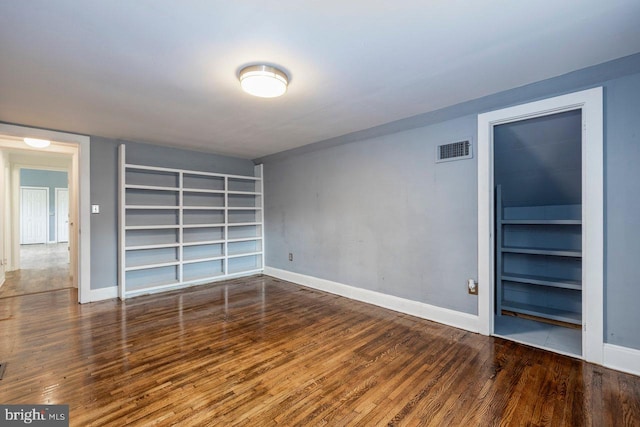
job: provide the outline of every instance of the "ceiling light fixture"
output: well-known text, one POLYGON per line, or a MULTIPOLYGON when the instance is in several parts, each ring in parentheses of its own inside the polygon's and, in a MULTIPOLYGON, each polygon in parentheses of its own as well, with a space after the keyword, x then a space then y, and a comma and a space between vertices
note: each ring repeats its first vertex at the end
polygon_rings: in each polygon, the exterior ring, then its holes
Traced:
POLYGON ((24 138, 24 142, 28 145, 35 148, 44 148, 49 146, 51 142, 48 140, 32 138, 24 138))
POLYGON ((286 92, 288 83, 288 77, 284 72, 274 67, 266 65, 252 65, 242 69, 239 74, 239 79, 243 90, 252 95, 265 98, 271 98, 281 96, 286 92))

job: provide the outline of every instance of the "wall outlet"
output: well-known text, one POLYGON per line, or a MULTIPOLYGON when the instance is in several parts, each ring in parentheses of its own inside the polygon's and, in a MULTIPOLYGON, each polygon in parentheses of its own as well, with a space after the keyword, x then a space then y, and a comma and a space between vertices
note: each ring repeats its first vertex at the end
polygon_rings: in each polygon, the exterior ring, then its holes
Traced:
POLYGON ((94 204, 92 205, 91 206, 91 213, 94 214, 99 214, 100 212, 100 205, 94 204))
POLYGON ((468 279, 467 283, 468 293, 473 295, 477 295, 478 293, 478 285, 475 281, 474 279, 468 279))
POLYGON ((289 253, 288 257, 289 259, 289 261, 293 261, 293 253, 289 253))

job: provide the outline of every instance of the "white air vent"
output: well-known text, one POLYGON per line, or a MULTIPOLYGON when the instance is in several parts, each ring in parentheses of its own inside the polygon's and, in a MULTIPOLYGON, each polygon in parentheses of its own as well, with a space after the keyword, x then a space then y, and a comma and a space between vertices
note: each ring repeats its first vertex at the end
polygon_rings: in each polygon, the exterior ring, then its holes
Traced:
POLYGON ((436 148, 436 163, 441 162, 466 159, 472 158, 472 146, 470 140, 466 140, 462 141, 439 145, 436 148))

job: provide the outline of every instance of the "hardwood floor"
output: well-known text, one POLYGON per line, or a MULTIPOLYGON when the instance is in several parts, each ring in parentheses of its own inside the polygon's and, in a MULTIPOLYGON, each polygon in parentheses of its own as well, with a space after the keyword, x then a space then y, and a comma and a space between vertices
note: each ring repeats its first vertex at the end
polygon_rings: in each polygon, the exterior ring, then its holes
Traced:
POLYGON ((20 270, 6 273, 5 283, 0 288, 0 298, 10 297, 54 290, 69 288, 73 286, 69 271, 68 250, 66 243, 52 244, 22 245, 20 249, 20 270))
POLYGON ((496 338, 486 337, 262 276, 256 276, 175 292, 126 300, 77 305, 74 288, 0 300, 0 359, 7 362, 4 379, 0 380, 0 402, 7 404, 28 403, 69 403, 71 425, 247 425, 254 426, 329 425, 352 426, 401 425, 472 426, 507 425, 640 426, 640 378, 496 338))

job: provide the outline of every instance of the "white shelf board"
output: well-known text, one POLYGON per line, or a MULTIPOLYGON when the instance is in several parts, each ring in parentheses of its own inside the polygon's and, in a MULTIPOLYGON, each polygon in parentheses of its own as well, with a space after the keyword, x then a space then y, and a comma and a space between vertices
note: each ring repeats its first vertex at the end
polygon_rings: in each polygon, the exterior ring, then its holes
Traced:
POLYGON ((179 264, 179 261, 170 261, 172 262, 167 262, 150 264, 146 264, 130 266, 125 268, 125 271, 133 271, 158 268, 166 267, 175 266, 179 264))
POLYGON ((125 184, 125 189, 135 189, 146 190, 161 191, 178 192, 180 189, 177 187, 152 186, 147 185, 125 184))
POLYGON ((179 170, 175 169, 144 165, 125 163, 124 168, 125 166, 125 170, 136 170, 153 171, 162 172, 179 173, 179 170))
POLYGON ((187 242, 183 242, 182 245, 184 247, 199 246, 215 244, 221 244, 225 242, 225 240, 211 240, 207 241, 187 242))
POLYGON ((178 206, 172 205, 125 205, 125 209, 130 210, 178 210, 179 208, 178 206))
POLYGON ((153 244, 143 245, 129 246, 125 247, 125 250, 128 251, 140 250, 153 249, 172 248, 179 247, 180 243, 169 243, 165 244, 153 244))
POLYGON ((125 226, 125 230, 153 230, 172 229, 177 229, 181 226, 177 225, 139 225, 141 226, 135 225, 137 226, 125 226))
POLYGON ((190 188, 183 188, 183 193, 195 193, 216 194, 223 194, 226 192, 223 190, 206 189, 190 188))
POLYGON ((235 275, 247 275, 257 273, 261 273, 264 271, 262 267, 257 268, 243 269, 231 270, 229 271, 226 276, 231 277, 235 275))
POLYGON ((128 297, 135 296, 148 293, 151 293, 155 291, 164 290, 168 288, 172 288, 176 287, 181 286, 181 282, 175 280, 171 281, 151 283, 147 286, 140 286, 136 287, 134 284, 134 288, 126 291, 125 295, 128 297))
POLYGON ((229 259, 244 257, 254 256, 258 255, 262 255, 262 251, 255 251, 253 252, 246 252, 242 253, 228 254, 227 257, 229 259))
POLYGON ((259 177, 248 176, 238 175, 224 175, 228 178, 232 180, 236 180, 243 181, 241 180, 252 181, 259 181, 263 178, 259 177))
POLYGON ((226 258, 222 255, 218 255, 220 256, 210 257, 206 257, 194 259, 183 259, 182 263, 185 264, 190 264, 203 262, 224 260, 222 259, 226 258))
POLYGON ((242 191, 230 190, 226 192, 230 195, 256 195, 258 196, 262 194, 260 192, 250 191, 242 191))
POLYGON ((188 229, 197 228, 208 228, 223 227, 226 225, 223 223, 215 223, 213 224, 184 224, 183 223, 182 228, 190 228, 188 229))
POLYGON ((227 210, 232 211, 250 211, 252 210, 257 211, 263 209, 260 207, 234 207, 231 206, 227 207, 227 210))
POLYGON ((257 241, 262 240, 262 237, 261 236, 258 236, 254 237, 248 237, 232 239, 228 239, 227 242, 230 243, 240 242, 251 241, 257 241))
POLYGON ((180 173, 188 175, 204 176, 215 177, 219 177, 223 178, 226 177, 232 179, 253 181, 257 181, 261 180, 261 177, 256 177, 239 175, 235 175, 216 173, 200 171, 188 170, 150 166, 126 163, 125 165, 125 169, 134 170, 144 170, 153 171, 174 173, 178 174, 180 173))
POLYGON ((189 277, 185 277, 182 283, 185 284, 205 283, 210 280, 218 279, 225 276, 224 272, 218 274, 201 276, 189 277))
POLYGON ((235 226, 249 226, 262 225, 262 223, 260 222, 246 222, 242 223, 231 223, 225 224, 230 227, 235 226))
POLYGON ((212 211, 224 211, 226 207, 212 206, 196 206, 190 205, 192 206, 183 206, 183 210, 193 210, 212 211))

